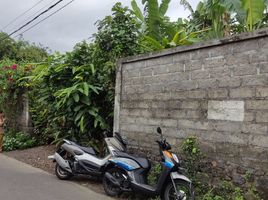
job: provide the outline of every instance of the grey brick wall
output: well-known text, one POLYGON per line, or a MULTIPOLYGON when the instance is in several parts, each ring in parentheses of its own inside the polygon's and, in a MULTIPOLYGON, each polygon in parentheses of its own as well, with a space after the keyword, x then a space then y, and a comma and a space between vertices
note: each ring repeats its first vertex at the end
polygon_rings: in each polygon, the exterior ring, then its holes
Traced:
POLYGON ((268 28, 251 33, 247 33, 219 40, 215 40, 190 46, 179 47, 155 53, 126 58, 118 63, 116 86, 115 111, 114 129, 127 136, 132 147, 138 150, 147 151, 154 155, 157 148, 153 141, 157 138, 155 133, 158 126, 162 127, 164 135, 177 147, 183 139, 193 135, 199 138, 203 150, 213 161, 214 165, 219 166, 224 163, 222 169, 224 176, 241 183, 246 170, 251 170, 255 175, 258 188, 268 190, 268 28))

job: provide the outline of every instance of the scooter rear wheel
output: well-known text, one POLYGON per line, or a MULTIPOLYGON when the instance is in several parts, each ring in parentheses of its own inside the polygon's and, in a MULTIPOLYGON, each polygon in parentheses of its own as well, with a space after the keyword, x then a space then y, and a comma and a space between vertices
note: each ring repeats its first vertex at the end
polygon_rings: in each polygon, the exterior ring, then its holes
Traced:
MULTIPOLYGON (((103 179, 103 186, 105 191, 107 195, 112 197, 119 196, 121 193, 122 195, 122 190, 118 187, 113 185, 110 181, 109 179, 104 176, 103 179)), ((112 168, 106 171, 109 173, 120 182, 123 178, 123 175, 121 175, 125 173, 121 170, 117 168, 112 168)))
POLYGON ((55 173, 57 177, 61 180, 69 180, 72 176, 72 174, 71 174, 65 170, 57 163, 55 167, 55 173))
POLYGON ((194 193, 191 188, 189 183, 185 181, 181 180, 173 180, 175 181, 175 185, 178 192, 179 193, 179 197, 176 196, 176 193, 172 182, 168 182, 170 183, 166 186, 162 199, 165 200, 194 200, 194 193))

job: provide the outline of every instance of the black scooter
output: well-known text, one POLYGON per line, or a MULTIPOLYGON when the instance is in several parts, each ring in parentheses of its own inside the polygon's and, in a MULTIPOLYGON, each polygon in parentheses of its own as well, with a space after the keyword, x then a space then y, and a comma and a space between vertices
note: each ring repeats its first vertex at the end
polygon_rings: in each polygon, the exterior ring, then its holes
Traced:
POLYGON ((115 196, 119 195, 124 192, 134 191, 138 193, 142 193, 148 196, 155 196, 160 195, 162 200, 194 200, 194 193, 192 184, 190 180, 186 176, 182 174, 183 169, 181 168, 179 159, 175 154, 171 152, 171 147, 169 143, 164 139, 162 134, 162 130, 158 126, 157 131, 161 135, 161 140, 155 141, 158 143, 162 160, 162 173, 161 173, 156 186, 152 186, 148 184, 147 179, 148 173, 151 167, 150 163, 147 159, 143 158, 136 157, 123 152, 118 151, 114 153, 115 156, 109 159, 109 166, 105 169, 108 169, 105 174, 103 178, 103 184, 105 192, 110 196, 115 196))

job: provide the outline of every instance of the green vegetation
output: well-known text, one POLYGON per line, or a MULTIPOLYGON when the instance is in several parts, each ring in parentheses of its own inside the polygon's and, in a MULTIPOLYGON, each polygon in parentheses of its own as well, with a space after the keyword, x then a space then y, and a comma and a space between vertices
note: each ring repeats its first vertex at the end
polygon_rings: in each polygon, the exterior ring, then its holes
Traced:
POLYGON ((118 3, 112 9, 113 15, 105 18, 97 23, 98 31, 94 36, 94 41, 91 43, 82 42, 76 45, 73 51, 62 55, 57 54, 49 57, 46 61, 41 64, 37 64, 31 76, 28 77, 31 83, 30 87, 32 88, 30 93, 31 101, 31 112, 35 127, 38 133, 42 135, 44 141, 49 141, 60 142, 62 138, 67 138, 81 142, 102 141, 102 134, 103 130, 112 128, 113 121, 113 109, 116 60, 122 57, 138 54, 142 50, 138 45, 139 33, 136 24, 129 9, 123 7, 118 3))
POLYGON ((33 137, 22 132, 17 132, 19 133, 11 133, 5 134, 4 139, 3 147, 4 151, 10 151, 19 149, 21 149, 19 150, 33 147, 37 145, 37 140, 33 137))
POLYGON ((40 45, 32 44, 26 41, 22 40, 16 41, 8 36, 6 33, 0 32, 0 60, 7 58, 11 60, 15 60, 17 64, 17 62, 39 62, 41 61, 48 56, 48 52, 47 54, 48 49, 40 45))
POLYGON ((190 137, 183 142, 181 147, 185 161, 185 167, 187 170, 187 174, 191 179, 195 187, 196 199, 199 200, 244 200, 248 199, 261 200, 261 198, 257 192, 255 186, 254 188, 254 183, 249 181, 249 174, 245 174, 246 183, 243 188, 236 186, 231 182, 224 180, 220 180, 217 184, 213 184, 206 180, 213 180, 208 176, 211 174, 203 172, 206 167, 202 161, 206 157, 201 151, 198 142, 197 138, 193 137, 190 137))

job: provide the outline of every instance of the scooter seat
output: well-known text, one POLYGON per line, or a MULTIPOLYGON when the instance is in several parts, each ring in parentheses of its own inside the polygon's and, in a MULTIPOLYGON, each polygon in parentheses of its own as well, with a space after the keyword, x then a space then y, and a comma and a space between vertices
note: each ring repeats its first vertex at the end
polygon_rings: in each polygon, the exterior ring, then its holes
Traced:
POLYGON ((83 151, 87 153, 92 155, 96 155, 96 153, 94 149, 89 147, 85 147, 79 146, 83 151))
POLYGON ((86 153, 93 155, 97 155, 96 150, 95 152, 94 148, 90 147, 85 147, 81 146, 76 143, 72 141, 67 141, 69 142, 73 145, 76 146, 82 150, 86 153))
POLYGON ((137 162, 142 168, 147 169, 151 167, 151 165, 148 159, 140 157, 136 157, 132 155, 122 152, 118 151, 117 153, 116 151, 116 154, 118 157, 122 157, 131 159, 137 162))

